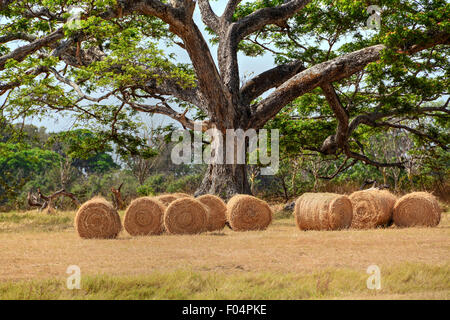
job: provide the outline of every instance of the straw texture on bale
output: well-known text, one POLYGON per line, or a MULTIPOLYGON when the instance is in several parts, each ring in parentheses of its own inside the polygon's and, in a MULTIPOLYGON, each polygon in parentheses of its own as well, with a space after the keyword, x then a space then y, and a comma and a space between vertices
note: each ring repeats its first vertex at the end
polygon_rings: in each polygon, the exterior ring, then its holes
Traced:
POLYGON ((165 195, 161 195, 154 197, 157 200, 161 202, 167 207, 174 201, 178 199, 178 197, 172 194, 163 194, 165 195))
POLYGON ((296 200, 294 211, 296 224, 300 230, 337 230, 349 228, 352 222, 352 204, 348 196, 331 193, 305 193, 296 200))
POLYGON ((109 239, 116 238, 122 228, 120 218, 117 212, 111 204, 104 199, 99 197, 97 197, 88 201, 81 206, 78 211, 75 218, 75 228, 81 238, 92 239, 109 239))
POLYGON ((229 224, 234 231, 240 231, 263 230, 269 226, 272 220, 272 211, 266 202, 250 195, 235 195, 227 202, 227 216, 229 224))
POLYGON ((436 198, 432 194, 425 192, 413 192, 402 197, 395 203, 393 217, 394 222, 397 226, 402 227, 425 226, 430 227, 434 227, 438 225, 441 219, 441 208, 436 198))
POLYGON ((191 195, 184 193, 175 193, 172 195, 178 198, 176 199, 181 198, 188 197, 192 197, 191 195))
POLYGON ((392 221, 393 208, 397 199, 395 195, 386 190, 371 189, 354 192, 349 197, 353 206, 353 218, 351 227, 357 229, 367 229, 386 226, 390 225, 392 221))
POLYGON ((163 233, 164 229, 163 220, 164 214, 166 207, 158 200, 147 197, 144 197, 133 200, 126 210, 124 221, 124 227, 129 234, 133 236, 156 235, 163 233))
POLYGON ((206 194, 208 195, 203 195, 197 198, 197 200, 207 207, 208 211, 207 212, 207 224, 206 231, 213 231, 222 230, 225 226, 227 218, 226 216, 227 212, 227 207, 222 199, 214 195, 206 194))
POLYGON ((184 197, 174 201, 167 208, 164 215, 164 224, 167 231, 172 234, 195 234, 203 232, 206 230, 207 222, 207 208, 199 201, 193 198, 184 197))

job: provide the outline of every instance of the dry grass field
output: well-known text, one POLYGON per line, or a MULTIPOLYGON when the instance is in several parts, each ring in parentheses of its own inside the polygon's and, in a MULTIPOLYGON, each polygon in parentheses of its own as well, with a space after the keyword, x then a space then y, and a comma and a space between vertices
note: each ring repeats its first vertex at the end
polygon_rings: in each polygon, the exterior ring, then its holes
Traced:
POLYGON ((194 236, 168 235, 145 237, 131 237, 124 230, 116 240, 81 240, 72 227, 74 212, 64 212, 51 216, 36 212, 18 213, 0 213, 0 299, 111 299, 115 298, 134 299, 158 299, 162 298, 191 299, 256 299, 367 298, 382 299, 401 298, 450 299, 450 212, 445 212, 438 228, 419 228, 333 231, 316 231, 302 232, 297 229, 292 217, 279 214, 267 231, 253 232, 234 232, 227 228, 223 232, 209 233, 194 236), (82 290, 68 290, 65 286, 68 265, 79 265, 82 275, 82 290), (367 267, 375 264, 381 268, 382 290, 367 290, 367 267))

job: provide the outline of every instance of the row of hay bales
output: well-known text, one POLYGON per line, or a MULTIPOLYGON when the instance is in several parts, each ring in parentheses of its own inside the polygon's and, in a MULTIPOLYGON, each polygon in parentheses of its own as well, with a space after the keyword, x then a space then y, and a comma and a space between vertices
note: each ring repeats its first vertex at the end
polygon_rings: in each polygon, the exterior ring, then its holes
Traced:
MULTIPOLYGON (((271 222, 273 213, 266 201, 247 195, 236 195, 225 204, 220 198, 212 195, 206 195, 195 198, 183 193, 177 193, 151 197, 145 197, 134 200, 126 210, 123 224, 126 231, 132 236, 157 235, 166 232, 172 234, 196 234, 201 232, 222 230, 228 222, 234 231, 265 230, 271 222)), ((386 190, 364 190, 353 193, 349 196, 329 193, 306 193, 297 199, 294 210, 296 225, 302 230, 337 230, 349 228, 365 229, 389 226, 393 223, 400 227, 423 226, 433 227, 439 225, 441 214, 439 204, 434 196, 425 192, 415 192, 399 198, 386 190)), ((102 198, 94 198, 81 206, 75 218, 75 227, 81 238, 115 238, 123 228, 119 215, 112 205, 102 198)))
POLYGON ((337 230, 349 228, 360 229, 366 229, 390 226, 393 222, 396 226, 403 227, 423 226, 432 227, 439 225, 441 215, 441 210, 437 199, 431 194, 424 192, 414 192, 398 198, 393 194, 385 190, 370 189, 354 192, 349 196, 330 193, 305 193, 297 199, 294 210, 295 220, 299 230, 337 230))
MULTIPOLYGON (((197 234, 202 232, 222 230, 228 222, 232 229, 236 231, 262 230, 267 228, 271 222, 273 213, 268 204, 264 201, 248 195, 237 195, 230 199, 227 204, 219 197, 212 195, 205 195, 195 198, 183 193, 161 195, 156 197, 143 197, 134 200, 126 210, 123 225, 126 231, 133 236, 158 235, 166 232, 170 234, 197 234)), ((122 225, 119 215, 109 202, 102 198, 94 198, 82 205, 78 211, 75 220, 75 227, 80 237, 85 238, 100 238, 105 239, 116 238, 122 229, 122 225)))

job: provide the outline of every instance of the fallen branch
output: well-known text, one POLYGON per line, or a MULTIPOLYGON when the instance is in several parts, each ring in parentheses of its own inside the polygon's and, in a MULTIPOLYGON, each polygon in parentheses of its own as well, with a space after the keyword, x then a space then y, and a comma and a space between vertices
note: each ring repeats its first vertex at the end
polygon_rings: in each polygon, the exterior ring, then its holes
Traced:
POLYGON ((57 198, 64 197, 64 196, 70 198, 74 204, 78 207, 82 204, 80 202, 73 193, 67 192, 64 188, 46 197, 41 191, 39 187, 37 191, 37 196, 32 193, 33 192, 28 192, 27 200, 30 207, 40 207, 40 211, 48 208, 49 213, 53 211, 54 209, 53 205, 57 198))

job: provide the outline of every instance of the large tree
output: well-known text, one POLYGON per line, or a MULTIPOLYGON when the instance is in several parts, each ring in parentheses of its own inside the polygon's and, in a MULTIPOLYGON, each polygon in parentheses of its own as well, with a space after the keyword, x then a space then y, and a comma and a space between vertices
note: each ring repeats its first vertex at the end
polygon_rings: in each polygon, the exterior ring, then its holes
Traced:
MULTIPOLYGON (((6 97, 2 110, 12 118, 24 118, 31 115, 44 115, 46 110, 71 111, 88 124, 95 120, 97 128, 111 128, 105 134, 133 152, 134 142, 130 120, 136 111, 162 114, 180 122, 185 128, 194 129, 194 120, 203 119, 203 129, 216 128, 224 133, 228 129, 261 129, 282 110, 303 105, 304 100, 321 100, 319 105, 326 103, 327 108, 317 108, 315 116, 332 118, 326 123, 334 129, 334 133, 325 137, 318 131, 315 139, 322 137, 318 151, 324 154, 343 154, 348 158, 379 166, 401 166, 401 163, 382 163, 360 152, 358 140, 353 138, 361 125, 403 128, 438 144, 443 143, 419 128, 392 121, 396 116, 413 118, 418 115, 443 117, 449 113, 447 104, 432 107, 424 106, 423 102, 438 101, 448 94, 448 45, 450 41, 449 6, 446 1, 407 1, 397 0, 376 2, 383 8, 381 28, 377 33, 364 28, 371 13, 366 11, 371 1, 335 0, 265 0, 251 1, 229 0, 220 16, 214 12, 208 0, 105 0, 101 1, 83 0, 2 0, 0 6, 2 27, 0 37, 0 93, 6 97), (274 55, 276 66, 244 81, 240 77, 239 53, 255 56, 270 52, 274 55), (82 21, 76 29, 66 24, 71 3, 84 7, 82 21), (179 47, 187 53, 191 63, 178 63, 175 57, 162 51, 162 45, 179 47), (215 46, 209 45, 193 16, 197 7, 215 46), (197 119, 190 119, 184 111, 173 108, 175 103, 193 113, 197 119), (212 58, 215 47, 217 60, 212 58)), ((245 164, 210 164, 198 193, 213 193, 228 196, 235 193, 249 192, 245 164)))

